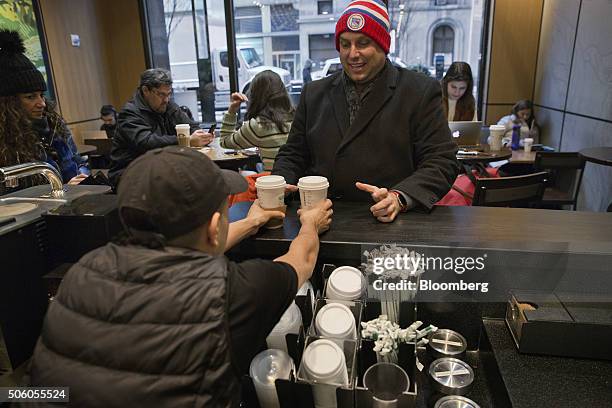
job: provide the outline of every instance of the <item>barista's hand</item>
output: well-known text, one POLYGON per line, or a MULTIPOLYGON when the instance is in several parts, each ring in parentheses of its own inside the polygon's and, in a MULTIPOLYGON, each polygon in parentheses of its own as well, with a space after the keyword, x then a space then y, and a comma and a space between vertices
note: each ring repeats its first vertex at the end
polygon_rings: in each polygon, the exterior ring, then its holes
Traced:
POLYGON ((377 203, 369 208, 375 218, 376 217, 378 221, 388 223, 393 221, 399 213, 401 209, 399 199, 396 195, 385 188, 381 188, 367 184, 357 182, 356 187, 361 190, 370 193, 372 198, 377 203))
POLYGON ((80 174, 72 178, 67 184, 70 185, 77 185, 81 182, 86 178, 89 176, 85 174, 80 174))
POLYGON ((285 195, 287 195, 291 193, 296 192, 299 190, 297 186, 289 184, 286 184, 285 191, 285 195))
POLYGON ((247 96, 241 93, 236 92, 231 94, 230 100, 230 104, 228 110, 229 113, 236 113, 240 109, 240 105, 244 102, 248 102, 248 100, 247 96))
POLYGON ((300 219, 301 225, 306 225, 310 224, 314 226, 319 235, 320 234, 328 230, 332 220, 331 217, 333 213, 331 200, 327 199, 318 203, 310 209, 299 209, 297 213, 300 219))
POLYGON ((270 210, 266 210, 261 207, 259 203, 259 200, 255 200, 251 206, 247 215, 246 219, 252 221, 255 229, 251 233, 253 234, 257 232, 261 226, 265 224, 271 219, 282 219, 286 216, 282 211, 270 210))
POLYGON ((196 147, 202 147, 207 145, 213 141, 214 135, 210 133, 208 133, 201 129, 199 129, 192 133, 190 140, 190 145, 196 147))

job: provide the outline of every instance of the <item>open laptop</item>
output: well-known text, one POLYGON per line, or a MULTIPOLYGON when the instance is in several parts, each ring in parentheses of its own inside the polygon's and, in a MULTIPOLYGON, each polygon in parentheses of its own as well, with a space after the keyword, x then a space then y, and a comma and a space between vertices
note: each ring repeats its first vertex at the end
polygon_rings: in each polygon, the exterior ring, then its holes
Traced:
POLYGON ((481 137, 482 121, 452 121, 448 123, 453 139, 461 149, 481 150, 480 141, 481 137))

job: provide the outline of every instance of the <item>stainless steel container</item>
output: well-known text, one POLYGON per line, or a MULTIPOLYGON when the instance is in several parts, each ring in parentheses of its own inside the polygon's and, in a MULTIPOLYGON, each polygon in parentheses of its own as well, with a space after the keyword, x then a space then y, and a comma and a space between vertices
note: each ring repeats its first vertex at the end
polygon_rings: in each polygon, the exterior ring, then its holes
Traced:
POLYGON ((467 348, 467 340, 460 333, 447 329, 440 329, 428 335, 428 344, 429 350, 434 359, 446 357, 460 358, 464 356, 467 348))
POLYGON ((458 359, 449 357, 437 359, 431 363, 428 372, 434 388, 440 392, 447 395, 463 395, 467 393, 471 387, 474 379, 474 371, 468 364, 458 359))
POLYGON ((434 408, 480 408, 478 404, 471 400, 465 397, 454 395, 450 395, 452 396, 447 396, 443 397, 436 402, 434 408))

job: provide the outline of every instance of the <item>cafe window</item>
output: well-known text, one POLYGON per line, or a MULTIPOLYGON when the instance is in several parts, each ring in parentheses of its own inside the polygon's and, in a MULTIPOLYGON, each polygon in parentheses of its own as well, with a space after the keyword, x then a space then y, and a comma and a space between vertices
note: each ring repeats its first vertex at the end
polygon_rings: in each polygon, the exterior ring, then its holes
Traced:
POLYGON ((333 1, 318 1, 317 4, 318 14, 321 15, 328 15, 333 14, 333 1))
POLYGON ((435 59, 436 54, 444 54, 445 58, 445 62, 449 60, 451 61, 453 60, 452 56, 454 49, 454 44, 455 36, 453 28, 448 25, 440 25, 434 30, 433 37, 433 42, 432 57, 435 59))
POLYGON ((262 32, 262 15, 260 7, 256 6, 248 7, 235 7, 235 31, 237 34, 252 33, 258 33, 262 32))
POLYGON ((292 4, 283 4, 279 5, 272 5, 270 15, 271 13, 271 27, 273 32, 282 31, 297 31, 299 28, 298 24, 299 12, 292 4))

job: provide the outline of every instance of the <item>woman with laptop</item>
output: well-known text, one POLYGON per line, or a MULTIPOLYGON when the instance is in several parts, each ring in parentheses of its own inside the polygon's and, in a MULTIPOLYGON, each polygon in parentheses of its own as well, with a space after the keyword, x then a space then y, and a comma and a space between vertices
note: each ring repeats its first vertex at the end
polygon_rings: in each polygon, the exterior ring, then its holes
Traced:
POLYGON ((473 95, 473 80, 471 68, 468 63, 458 61, 451 64, 442 81, 443 107, 449 122, 464 121, 477 121, 477 115, 475 99, 473 95))

